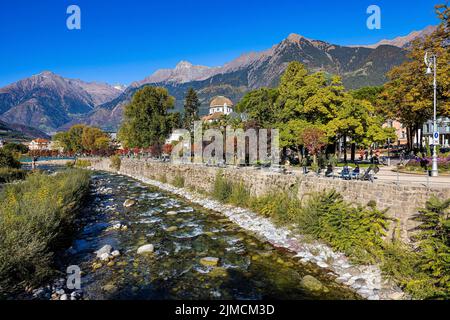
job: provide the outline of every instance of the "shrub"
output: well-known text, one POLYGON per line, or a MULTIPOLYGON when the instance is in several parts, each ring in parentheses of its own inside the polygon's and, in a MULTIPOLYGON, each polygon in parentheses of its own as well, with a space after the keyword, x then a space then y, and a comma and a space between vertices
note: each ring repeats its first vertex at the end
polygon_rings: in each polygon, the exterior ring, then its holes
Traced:
POLYGON ((0 183, 8 183, 12 182, 16 180, 21 180, 25 178, 27 174, 25 170, 9 168, 0 168, 0 183))
POLYGON ((114 155, 110 157, 110 168, 116 170, 116 171, 120 171, 121 165, 121 160, 120 156, 116 155, 114 155))
POLYGON ((92 165, 90 161, 89 160, 77 159, 74 165, 75 167, 80 168, 87 168, 91 166, 92 165))
POLYGON ((301 208, 300 201, 290 196, 285 192, 274 191, 270 193, 261 197, 255 198, 250 199, 250 207, 254 210, 258 212, 267 217, 271 218, 275 221, 281 223, 292 223, 295 219, 299 212, 297 211, 301 208))
POLYGON ((237 206, 248 206, 250 198, 250 193, 246 187, 241 181, 240 183, 232 184, 231 193, 229 197, 228 202, 237 206))
POLYGON ((4 149, 0 149, 0 168, 12 168, 19 169, 21 166, 20 162, 14 157, 12 153, 5 150, 4 149))
POLYGON ((167 183, 167 176, 166 174, 162 174, 159 178, 158 180, 162 183, 167 183))
POLYGON ((216 200, 224 202, 228 202, 232 192, 232 184, 228 182, 226 178, 224 178, 223 173, 220 169, 216 175, 213 193, 213 196, 216 200))
POLYGON ((75 217, 84 197, 88 193, 89 185, 89 175, 86 171, 74 170, 69 170, 52 176, 39 173, 31 174, 23 183, 7 185, 0 194, 0 201, 2 205, 0 209, 0 288, 6 291, 11 291, 29 286, 37 285, 55 273, 53 260, 55 253, 69 244, 75 227, 75 217))
POLYGON ((419 262, 420 271, 425 272, 430 275, 429 283, 431 283, 435 289, 435 297, 450 298, 450 199, 442 201, 433 196, 426 204, 425 208, 420 211, 414 218, 421 223, 418 227, 419 233, 413 238, 417 243, 420 257, 419 262))
POLYGON ((8 143, 4 145, 3 150, 12 154, 16 153, 19 154, 25 154, 29 152, 29 151, 28 147, 22 144, 14 143, 8 143))
POLYGON ((180 176, 182 175, 177 174, 174 178, 172 183, 175 187, 179 188, 183 188, 185 185, 185 181, 184 177, 180 176))

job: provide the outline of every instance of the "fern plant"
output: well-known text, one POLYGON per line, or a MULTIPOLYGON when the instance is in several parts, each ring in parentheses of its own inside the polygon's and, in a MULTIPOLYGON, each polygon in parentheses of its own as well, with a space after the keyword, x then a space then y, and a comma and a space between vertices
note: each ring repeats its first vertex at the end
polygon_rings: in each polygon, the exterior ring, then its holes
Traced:
POLYGON ((436 288, 440 291, 440 295, 447 298, 450 297, 450 199, 442 201, 433 196, 426 204, 425 208, 418 213, 414 218, 421 223, 417 228, 419 232, 413 239, 418 243, 418 248, 420 252, 420 269, 430 274, 436 288))

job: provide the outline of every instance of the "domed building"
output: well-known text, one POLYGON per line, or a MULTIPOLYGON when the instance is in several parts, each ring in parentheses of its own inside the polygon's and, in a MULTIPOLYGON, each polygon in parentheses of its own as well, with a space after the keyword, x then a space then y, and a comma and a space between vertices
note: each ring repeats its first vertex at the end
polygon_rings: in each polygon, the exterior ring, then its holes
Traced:
POLYGON ((209 115, 203 118, 203 121, 213 121, 218 119, 224 115, 228 115, 232 113, 234 105, 232 101, 228 98, 223 96, 217 96, 211 101, 209 111, 209 115))

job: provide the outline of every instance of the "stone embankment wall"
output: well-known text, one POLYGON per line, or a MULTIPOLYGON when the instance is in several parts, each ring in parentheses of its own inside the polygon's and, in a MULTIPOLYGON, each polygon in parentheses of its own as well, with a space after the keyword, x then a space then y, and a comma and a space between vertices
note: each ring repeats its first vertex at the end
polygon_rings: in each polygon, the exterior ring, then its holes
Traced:
MULTIPOLYGON (((299 198, 303 199, 312 193, 330 190, 335 190, 341 194, 345 200, 354 203, 365 205, 370 201, 375 201, 379 209, 389 209, 388 215, 397 222, 390 227, 398 226, 403 241, 409 241, 409 237, 417 223, 412 220, 412 216, 416 213, 418 208, 422 208, 430 197, 434 195, 442 199, 450 199, 450 188, 428 188, 420 186, 399 186, 394 184, 353 181, 346 181, 338 179, 322 178, 293 174, 284 175, 262 170, 258 170, 251 168, 242 168, 238 169, 233 167, 221 169, 191 164, 178 164, 154 162, 134 159, 123 159, 120 172, 129 175, 142 177, 155 180, 165 179, 170 183, 178 176, 182 176, 185 181, 185 186, 199 191, 212 192, 218 169, 228 180, 243 183, 250 191, 252 195, 258 196, 275 191, 285 191, 296 192, 299 198)), ((89 159, 96 170, 112 171, 109 159, 89 159)))

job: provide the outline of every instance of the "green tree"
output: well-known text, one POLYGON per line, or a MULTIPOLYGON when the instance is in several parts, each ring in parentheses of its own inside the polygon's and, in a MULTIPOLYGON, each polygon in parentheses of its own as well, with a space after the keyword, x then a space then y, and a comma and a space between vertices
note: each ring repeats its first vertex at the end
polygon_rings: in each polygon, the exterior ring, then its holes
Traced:
POLYGON ((299 119, 292 119, 286 123, 282 123, 276 124, 280 131, 280 148, 289 148, 297 152, 299 159, 303 159, 303 147, 304 143, 302 138, 304 130, 311 126, 311 124, 305 120, 299 119))
POLYGON ((372 86, 368 87, 364 87, 357 90, 352 91, 351 93, 354 98, 361 100, 365 100, 370 102, 374 106, 377 104, 379 97, 383 90, 383 86, 372 86))
POLYGON ((63 148, 65 150, 63 151, 70 152, 71 150, 71 144, 68 132, 58 132, 53 136, 52 140, 58 144, 58 146, 63 148))
MULTIPOLYGON (((170 112, 167 117, 168 125, 170 129, 171 132, 172 130, 182 128, 183 122, 182 115, 178 112, 170 112)), ((192 128, 186 128, 189 130, 192 128)))
POLYGON ((22 144, 14 143, 8 143, 4 145, 3 150, 4 150, 11 153, 25 154, 29 151, 28 147, 22 144))
POLYGON ((111 142, 109 137, 105 136, 102 136, 96 139, 92 150, 105 151, 110 149, 110 144, 111 142))
POLYGON ((276 89, 263 88, 247 93, 236 106, 236 110, 239 112, 248 114, 249 118, 256 121, 260 125, 263 127, 267 127, 271 126, 276 122, 279 111, 277 104, 278 94, 278 90, 276 89))
POLYGON ((82 152, 84 150, 83 145, 83 133, 86 127, 85 125, 77 125, 73 126, 69 129, 67 138, 68 140, 69 146, 68 150, 78 153, 82 152))
POLYGON ((424 123, 432 117, 433 111, 433 78, 424 74, 426 69, 424 62, 425 51, 437 55, 438 63, 437 73, 438 89, 438 111, 439 115, 446 116, 450 115, 450 64, 445 62, 450 61, 450 51, 442 45, 445 41, 449 41, 448 22, 448 6, 437 6, 437 14, 441 18, 442 22, 438 29, 429 36, 424 39, 419 39, 414 42, 411 48, 408 61, 401 65, 391 70, 388 74, 389 80, 384 87, 380 104, 380 109, 388 114, 390 118, 398 120, 407 128, 408 142, 410 149, 413 145, 412 137, 424 123))
POLYGON ((21 166, 20 162, 14 157, 12 153, 2 149, 0 149, 0 168, 10 168, 19 169, 21 166))
POLYGON ((106 133, 101 130, 102 129, 91 127, 85 127, 82 134, 82 144, 83 150, 89 151, 98 150, 98 146, 100 142, 96 141, 100 139, 108 141, 108 145, 109 143, 109 139, 106 133))
POLYGON ((147 148, 153 145, 163 145, 165 140, 172 129, 170 120, 168 116, 168 111, 173 108, 175 99, 169 95, 167 90, 163 88, 148 86, 137 92, 134 96, 132 101, 125 109, 124 114, 125 118, 122 126, 119 131, 119 139, 125 147, 130 147, 147 148))
POLYGON ((193 88, 190 88, 187 93, 186 95, 184 107, 184 113, 182 121, 183 127, 184 129, 191 130, 193 129, 193 125, 194 121, 200 120, 199 115, 200 102, 196 92, 193 88))

